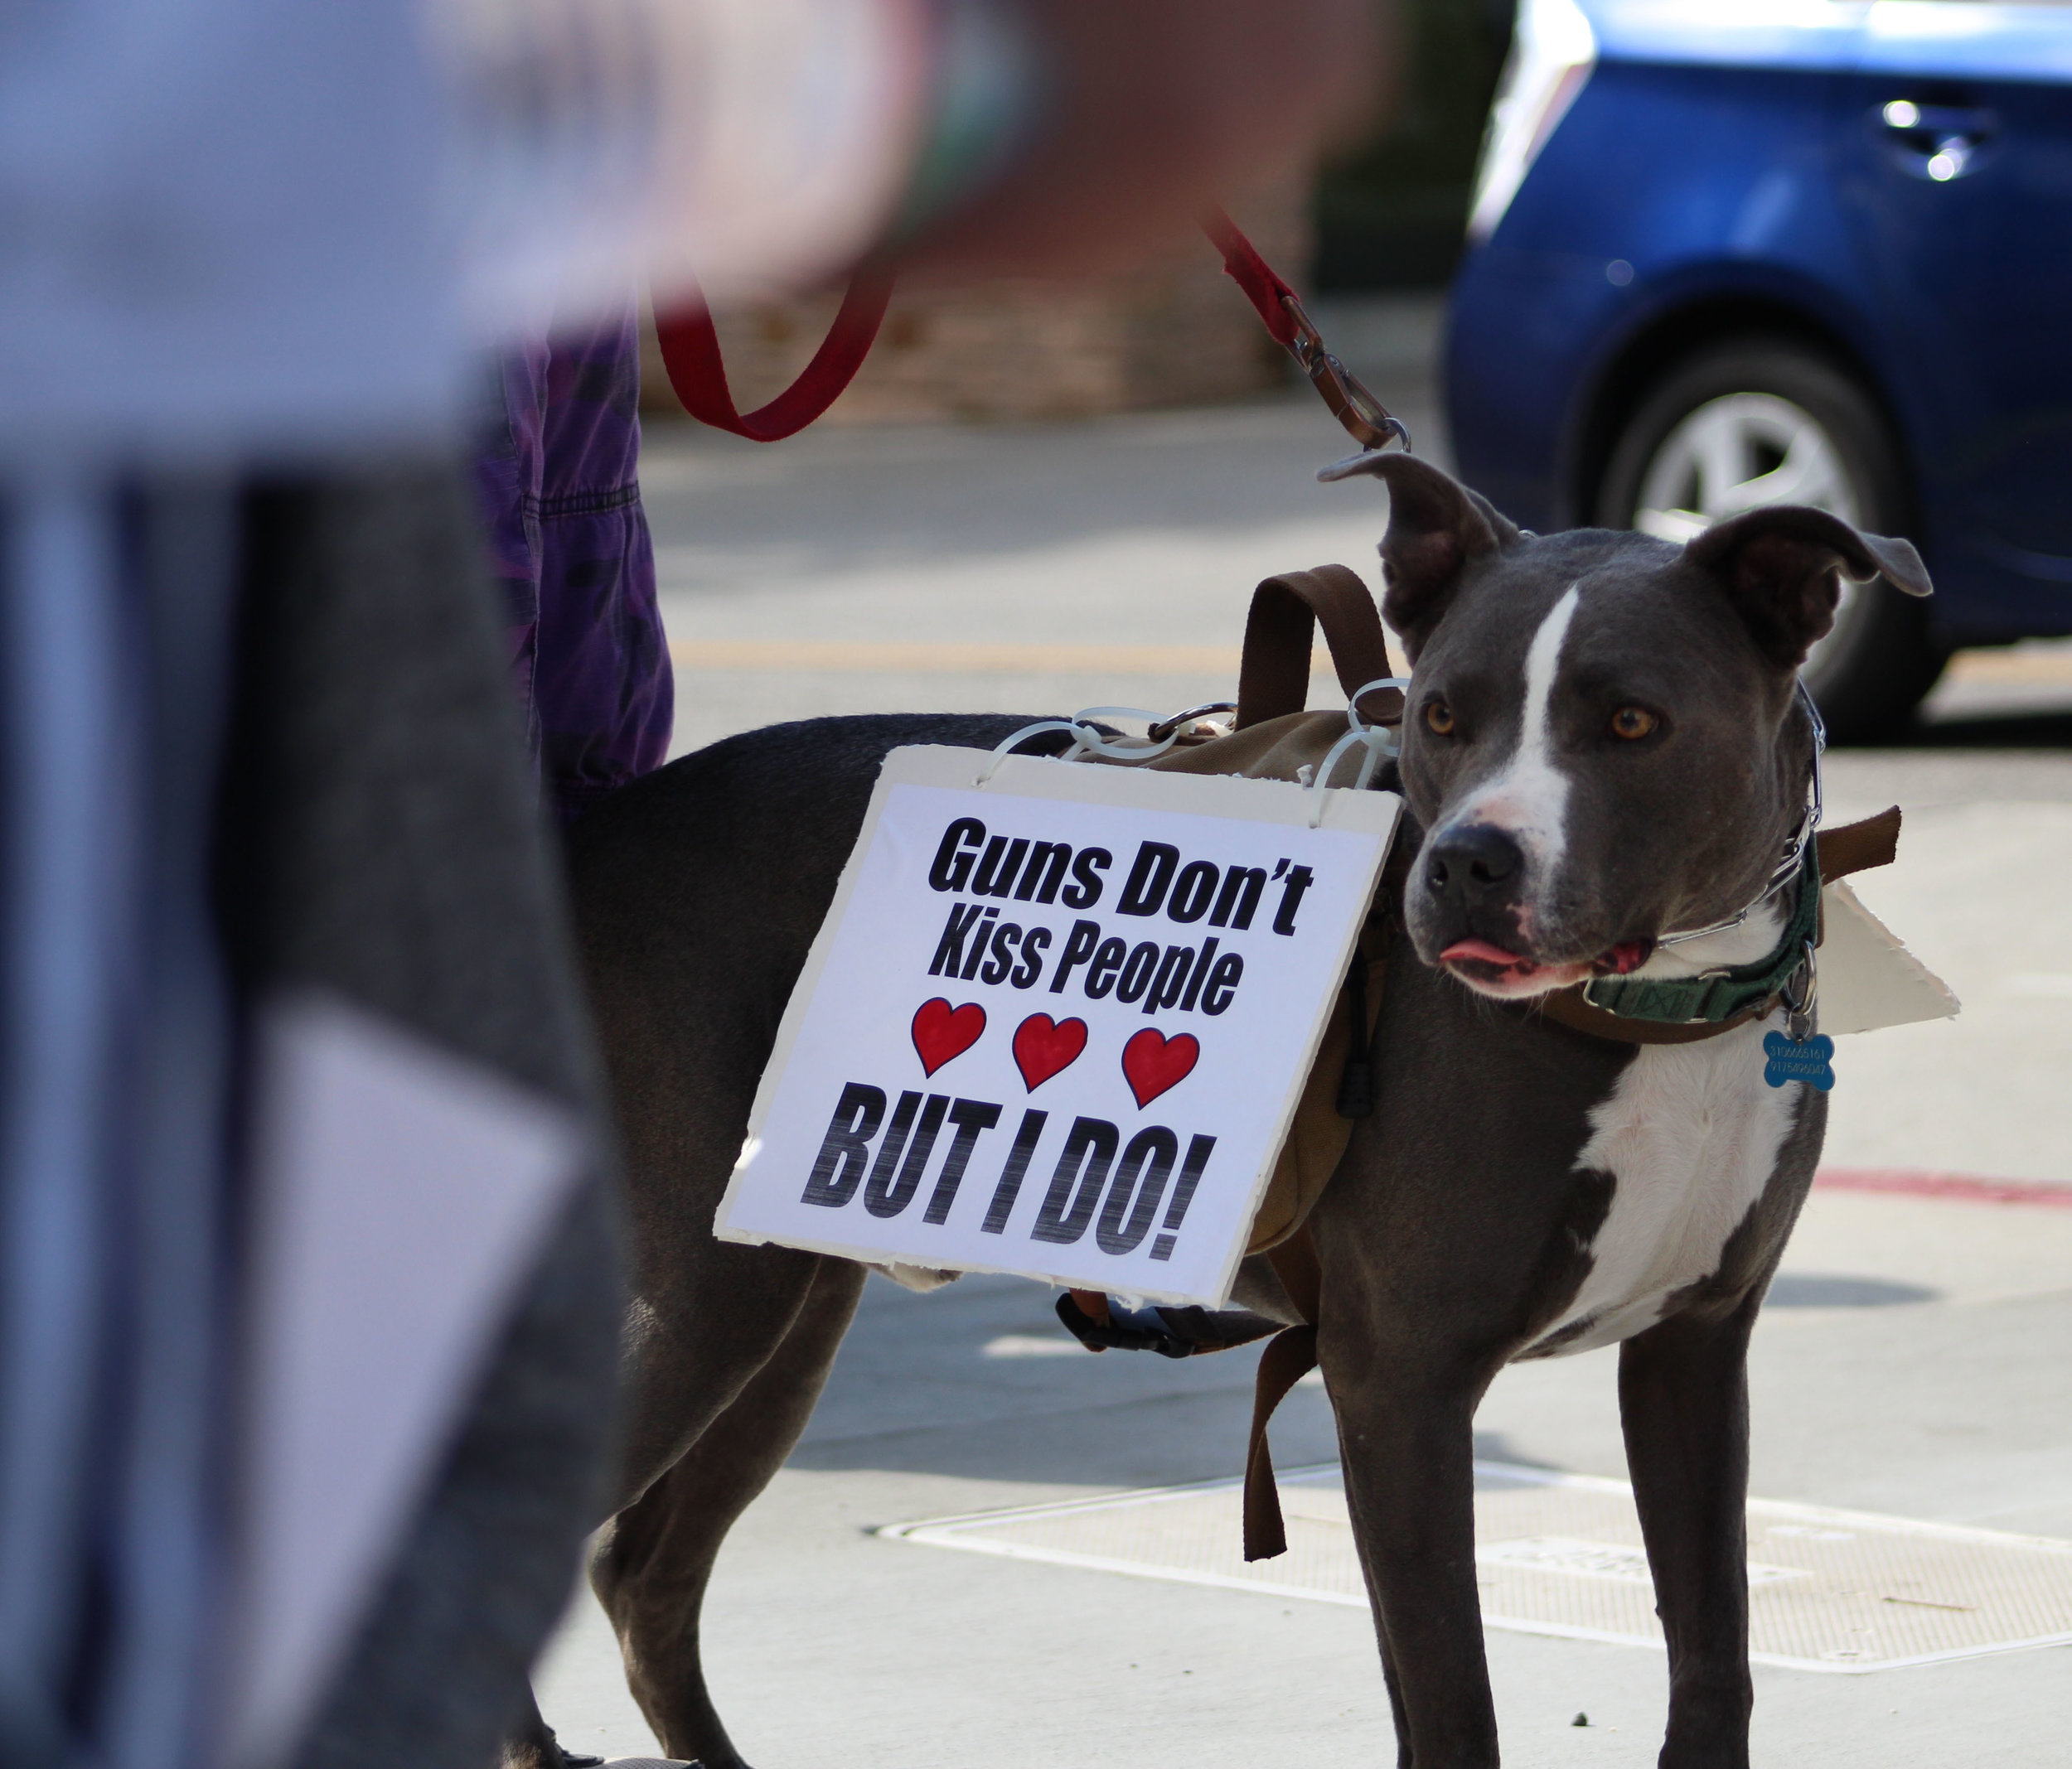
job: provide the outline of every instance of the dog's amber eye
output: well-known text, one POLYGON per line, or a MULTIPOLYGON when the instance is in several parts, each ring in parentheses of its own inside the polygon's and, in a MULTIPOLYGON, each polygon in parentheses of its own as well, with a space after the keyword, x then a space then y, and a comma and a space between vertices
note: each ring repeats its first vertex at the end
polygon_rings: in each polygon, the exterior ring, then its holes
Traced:
POLYGON ((1637 740, 1648 736, 1656 727, 1658 722, 1656 715, 1639 707, 1628 706, 1618 709, 1612 717, 1611 727, 1614 734, 1623 739, 1637 740))
POLYGON ((1450 735, 1455 728, 1455 718, 1450 708, 1442 701, 1435 700, 1428 704, 1426 710, 1426 721, 1429 727, 1434 733, 1442 736, 1450 735))

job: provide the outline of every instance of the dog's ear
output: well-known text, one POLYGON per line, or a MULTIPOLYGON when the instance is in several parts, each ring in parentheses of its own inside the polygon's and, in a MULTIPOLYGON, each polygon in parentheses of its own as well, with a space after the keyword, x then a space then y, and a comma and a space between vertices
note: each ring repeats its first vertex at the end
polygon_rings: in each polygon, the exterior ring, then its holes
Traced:
POLYGON ((1479 495, 1418 457, 1396 452, 1372 452, 1357 456, 1319 471, 1319 479, 1329 482, 1364 473, 1382 479, 1390 489, 1390 520, 1379 549, 1387 582, 1382 611, 1387 624, 1403 637, 1412 663, 1452 597, 1464 569, 1472 560, 1510 549, 1521 540, 1521 531, 1479 495))
POLYGON ((1797 669, 1813 645, 1831 630, 1839 597, 1838 572, 1861 582, 1881 575, 1897 589, 1915 597, 1929 596, 1933 588, 1918 552, 1908 540, 1865 534, 1830 513, 1804 506, 1779 505, 1760 508, 1716 524, 1686 544, 1684 557, 1721 582, 1766 658, 1784 669, 1797 669))

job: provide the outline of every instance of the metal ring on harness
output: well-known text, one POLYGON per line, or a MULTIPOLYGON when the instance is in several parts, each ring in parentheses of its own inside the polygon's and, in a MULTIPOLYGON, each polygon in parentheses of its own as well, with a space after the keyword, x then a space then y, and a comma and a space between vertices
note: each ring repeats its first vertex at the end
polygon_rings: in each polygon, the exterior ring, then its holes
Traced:
POLYGON ((1201 703, 1153 724, 1147 730, 1146 737, 1155 740, 1181 734, 1182 727, 1215 714, 1237 713, 1237 703, 1234 701, 1217 701, 1201 703))

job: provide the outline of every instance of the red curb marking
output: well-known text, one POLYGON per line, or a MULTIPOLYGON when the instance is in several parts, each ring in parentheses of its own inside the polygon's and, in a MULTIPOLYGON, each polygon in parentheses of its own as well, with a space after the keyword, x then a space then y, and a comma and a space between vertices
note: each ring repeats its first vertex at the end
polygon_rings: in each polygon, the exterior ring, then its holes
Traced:
POLYGON ((2034 1205, 2046 1207, 2072 1209, 2072 1184, 2007 1179, 1902 1169, 1821 1168, 1816 1174, 1815 1187, 1823 1190, 1851 1191, 1944 1198, 1973 1202, 2034 1205))

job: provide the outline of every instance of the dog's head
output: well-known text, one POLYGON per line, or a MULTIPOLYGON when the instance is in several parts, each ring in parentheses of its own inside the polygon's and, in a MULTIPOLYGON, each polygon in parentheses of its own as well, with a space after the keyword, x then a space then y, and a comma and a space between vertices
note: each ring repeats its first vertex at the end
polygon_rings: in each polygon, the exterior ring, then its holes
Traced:
POLYGON ((1541 538, 1522 532, 1474 493, 1414 457, 1363 456, 1324 476, 1369 473, 1389 485, 1390 523, 1380 549, 1387 582, 1383 615, 1407 645, 1414 670, 1403 723, 1402 774, 1407 800, 1427 834, 1405 889, 1407 925, 1420 955, 1486 995, 1522 998, 1648 964, 1660 935, 1731 917, 1762 892, 1803 810, 1813 733, 1794 690, 1797 669, 1832 623, 1842 572, 1924 596, 1931 586, 1908 542, 1861 534, 1832 515, 1795 505, 1761 509, 1721 522, 1683 546, 1637 534, 1585 529, 1541 538))

